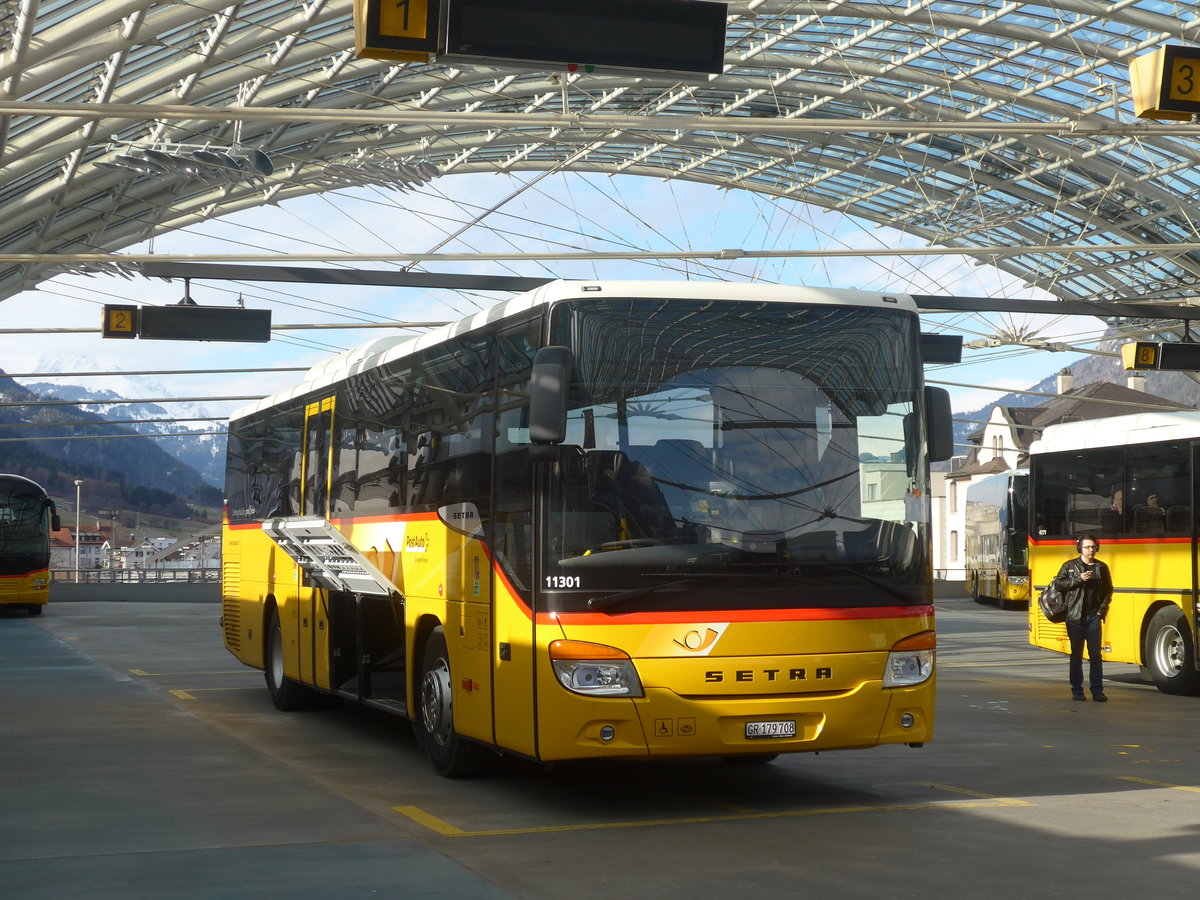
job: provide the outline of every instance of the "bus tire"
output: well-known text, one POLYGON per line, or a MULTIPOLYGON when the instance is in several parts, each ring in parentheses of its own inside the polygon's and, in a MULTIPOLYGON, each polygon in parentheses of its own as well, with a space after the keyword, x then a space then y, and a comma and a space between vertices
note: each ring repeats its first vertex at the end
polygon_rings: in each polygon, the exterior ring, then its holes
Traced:
POLYGON ((488 756, 483 747, 464 738, 455 731, 453 721, 453 684, 446 641, 443 628, 438 625, 430 634, 424 647, 416 700, 417 704, 415 725, 419 742, 426 750, 436 773, 448 778, 470 777, 484 772, 488 756))
POLYGON ((267 634, 267 647, 265 673, 265 679, 273 704, 278 711, 294 711, 311 708, 313 701, 314 693, 311 689, 284 676, 283 642, 278 610, 273 607, 267 634))
POLYGON ((27 608, 28 614, 31 616, 41 616, 43 609, 43 605, 29 605, 27 608))
POLYGON ((1145 661, 1153 682, 1160 691, 1170 694, 1195 694, 1200 688, 1200 673, 1196 672, 1194 647, 1185 616, 1178 608, 1172 605, 1161 608, 1154 613, 1146 633, 1144 652, 1145 661))

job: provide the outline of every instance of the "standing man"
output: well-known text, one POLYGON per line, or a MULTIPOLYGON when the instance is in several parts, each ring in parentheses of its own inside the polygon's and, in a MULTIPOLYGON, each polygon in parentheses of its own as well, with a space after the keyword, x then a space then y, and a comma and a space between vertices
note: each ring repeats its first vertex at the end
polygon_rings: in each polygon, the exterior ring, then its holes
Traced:
POLYGON ((1080 556, 1064 562, 1054 580, 1055 585, 1068 601, 1066 628, 1071 648, 1069 676, 1073 700, 1086 701, 1083 686, 1083 649, 1086 642, 1089 659, 1089 685, 1093 700, 1100 702, 1108 701, 1103 689, 1103 668, 1101 654, 1101 635, 1102 623, 1108 612, 1113 592, 1113 584, 1108 566, 1095 558, 1100 545, 1099 539, 1092 535, 1084 535, 1077 540, 1076 547, 1080 556))

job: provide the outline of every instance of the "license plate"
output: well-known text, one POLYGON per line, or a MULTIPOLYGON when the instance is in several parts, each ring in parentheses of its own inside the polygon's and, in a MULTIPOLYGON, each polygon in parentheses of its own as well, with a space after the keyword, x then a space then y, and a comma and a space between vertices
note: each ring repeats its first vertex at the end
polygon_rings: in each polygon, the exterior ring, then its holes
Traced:
POLYGON ((770 738, 791 738, 796 736, 796 723, 793 719, 784 721, 746 722, 745 727, 745 737, 749 739, 770 738))

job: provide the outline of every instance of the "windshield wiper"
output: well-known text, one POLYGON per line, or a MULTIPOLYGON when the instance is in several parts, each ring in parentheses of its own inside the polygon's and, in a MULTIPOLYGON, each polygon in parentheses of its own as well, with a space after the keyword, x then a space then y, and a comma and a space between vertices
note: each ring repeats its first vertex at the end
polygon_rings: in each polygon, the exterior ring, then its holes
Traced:
POLYGON ((600 610, 609 609, 627 601, 671 587, 693 581, 702 576, 690 575, 678 579, 628 590, 612 594, 596 596, 588 599, 586 605, 589 610, 600 610))
POLYGON ((898 598, 909 604, 916 602, 918 598, 900 590, 883 580, 871 576, 847 566, 835 566, 834 570, 844 572, 865 581, 898 598))
POLYGON ((697 572, 669 581, 628 590, 612 594, 593 597, 587 601, 587 609, 592 610, 608 609, 627 601, 665 589, 692 582, 710 580, 749 579, 759 580, 779 577, 771 573, 705 572, 697 572))

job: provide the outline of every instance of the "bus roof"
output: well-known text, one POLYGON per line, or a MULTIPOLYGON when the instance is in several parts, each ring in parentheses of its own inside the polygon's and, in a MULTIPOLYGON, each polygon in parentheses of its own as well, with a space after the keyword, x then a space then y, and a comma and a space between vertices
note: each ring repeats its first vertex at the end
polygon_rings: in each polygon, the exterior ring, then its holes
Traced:
POLYGON ((1006 470, 989 476, 980 480, 970 482, 967 486, 968 494, 972 488, 997 483, 1007 483, 1013 476, 1029 476, 1029 469, 1026 467, 1006 470))
POLYGON ((1040 438, 1031 444, 1029 454, 1135 445, 1147 443, 1200 437, 1200 411, 1174 411, 1170 412, 1150 412, 1058 424, 1047 427, 1040 438))
POLYGON ((46 496, 47 494, 44 488, 36 482, 26 477, 19 475, 7 473, 0 473, 0 483, 9 482, 18 484, 23 487, 31 493, 37 493, 46 496))
POLYGON ((909 295, 902 293, 883 293, 846 289, 723 282, 614 281, 581 281, 555 280, 460 320, 415 336, 408 335, 377 338, 314 366, 298 385, 233 411, 231 421, 341 381, 355 374, 366 371, 518 313, 565 299, 596 299, 606 296, 625 298, 656 298, 800 303, 897 308, 916 313, 917 307, 909 295))

